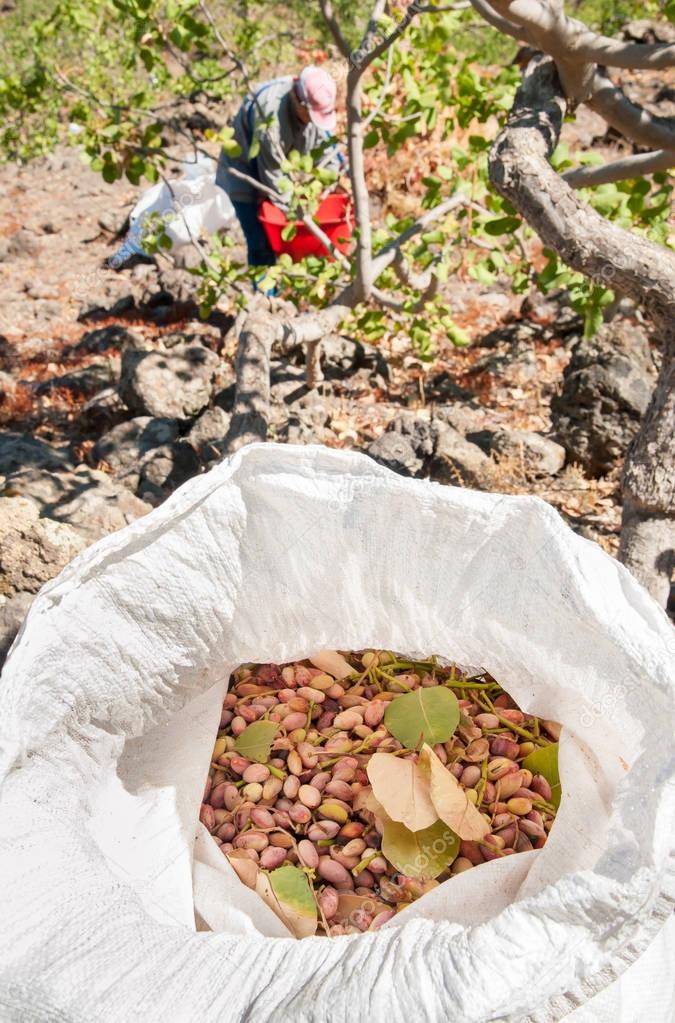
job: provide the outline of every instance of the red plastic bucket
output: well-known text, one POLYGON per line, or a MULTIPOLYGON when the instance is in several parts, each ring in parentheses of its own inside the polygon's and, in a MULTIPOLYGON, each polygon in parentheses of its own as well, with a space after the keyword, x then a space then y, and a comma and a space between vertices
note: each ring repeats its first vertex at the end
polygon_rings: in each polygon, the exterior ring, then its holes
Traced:
MULTIPOLYGON (((273 252, 278 255, 284 253, 288 253, 295 262, 308 255, 325 256, 331 258, 325 247, 309 230, 302 222, 297 222, 296 234, 293 239, 286 241, 281 238, 282 230, 289 224, 285 213, 269 201, 265 200, 260 204, 258 215, 273 252)), ((344 193, 332 193, 320 203, 314 215, 315 220, 339 251, 347 253, 353 229, 349 196, 344 193)))

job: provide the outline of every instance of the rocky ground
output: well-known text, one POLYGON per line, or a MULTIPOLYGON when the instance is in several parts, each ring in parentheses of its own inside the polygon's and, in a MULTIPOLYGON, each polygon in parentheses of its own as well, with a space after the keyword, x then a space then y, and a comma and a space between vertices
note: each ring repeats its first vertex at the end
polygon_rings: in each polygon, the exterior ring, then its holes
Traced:
MULTIPOLYGON (((139 193, 126 182, 108 186, 84 165, 74 149, 63 149, 26 167, 0 167, 0 427, 0 658, 4 655, 36 591, 86 545, 150 510, 181 484, 219 460, 232 406, 235 340, 227 304, 203 323, 192 301, 192 278, 183 270, 141 266, 119 273, 101 267, 120 242, 116 236, 139 193)), ((323 364, 326 378, 319 391, 307 392, 301 350, 287 351, 273 362, 271 440, 359 448, 402 474, 495 491, 538 494, 556 506, 575 529, 615 553, 620 518, 618 473, 621 457, 646 408, 655 377, 657 355, 632 311, 612 322, 592 343, 580 341, 580 323, 561 297, 521 299, 458 276, 448 287, 456 318, 474 340, 470 349, 458 350, 449 343, 425 366, 400 337, 374 348, 340 335, 325 342, 323 364)))

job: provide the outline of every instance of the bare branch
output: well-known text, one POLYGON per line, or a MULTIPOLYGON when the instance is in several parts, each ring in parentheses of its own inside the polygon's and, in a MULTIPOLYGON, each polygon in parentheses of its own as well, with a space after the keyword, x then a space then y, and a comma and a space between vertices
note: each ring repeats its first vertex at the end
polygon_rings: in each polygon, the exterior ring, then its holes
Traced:
POLYGON ((309 313, 304 313, 280 324, 281 336, 287 343, 302 344, 320 340, 328 334, 336 330, 339 325, 349 314, 356 303, 353 286, 349 285, 342 293, 330 306, 317 312, 309 313))
POLYGON ((526 28, 507 18, 498 13, 491 4, 484 0, 471 0, 473 8, 493 27, 504 34, 508 35, 519 41, 530 42, 530 37, 526 28))
POLYGON ((675 150, 658 150, 641 154, 637 154, 599 166, 584 166, 565 172, 562 176, 563 180, 573 188, 592 187, 598 185, 629 179, 644 175, 666 170, 675 165, 675 150))
POLYGON ((405 30, 419 11, 417 4, 414 0, 406 9, 402 17, 397 23, 390 33, 375 42, 376 32, 376 20, 373 13, 369 27, 358 49, 352 56, 352 65, 360 77, 370 65, 387 51, 405 30))
POLYGON ((580 21, 567 18, 561 27, 560 34, 566 45, 566 55, 569 59, 592 62, 612 67, 620 67, 634 69, 649 69, 666 68, 675 66, 675 44, 650 44, 622 42, 603 35, 597 34, 580 21))
POLYGON ((405 230, 395 239, 385 245, 373 258, 373 280, 376 281, 383 272, 393 263, 401 249, 406 243, 437 220, 461 206, 466 205, 468 201, 464 195, 456 195, 427 211, 416 221, 405 230))
POLYGON ((228 165, 225 169, 227 173, 238 179, 247 183, 278 203, 284 204, 285 200, 277 191, 263 184, 255 178, 238 169, 228 165))
POLYGON ((373 285, 372 292, 372 296, 376 299, 378 303, 385 307, 397 312, 403 311, 404 307, 404 302, 387 295, 387 293, 378 288, 373 285))
POLYGON ((304 225, 324 246, 334 259, 342 264, 344 268, 351 272, 352 264, 345 254, 338 249, 328 236, 309 214, 303 214, 301 218, 304 225))
POLYGON ((390 83, 393 58, 393 48, 389 48, 387 55, 387 61, 384 80, 380 94, 374 106, 365 119, 363 123, 363 130, 366 130, 380 111, 386 97, 390 83))
POLYGON ((333 37, 335 43, 342 56, 348 59, 350 55, 350 48, 343 35, 336 17, 330 0, 319 0, 319 5, 325 21, 333 37))
POLYGON ((419 291, 423 291, 429 287, 432 276, 429 270, 421 274, 416 273, 410 266, 399 250, 396 254, 392 266, 399 280, 405 285, 419 291))
POLYGON ((592 94, 586 101, 588 106, 602 116, 615 129, 634 142, 652 148, 675 149, 675 119, 652 115, 643 108, 629 100, 623 91, 611 81, 609 77, 601 71, 597 71, 593 80, 592 94))

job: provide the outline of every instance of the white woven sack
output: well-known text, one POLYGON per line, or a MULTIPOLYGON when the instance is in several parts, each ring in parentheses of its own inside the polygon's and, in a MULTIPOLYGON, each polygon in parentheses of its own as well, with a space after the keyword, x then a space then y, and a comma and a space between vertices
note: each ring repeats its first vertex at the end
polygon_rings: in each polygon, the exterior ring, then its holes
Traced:
POLYGON ((662 980, 652 1023, 672 1020, 673 980, 666 957, 673 938, 648 947, 673 911, 674 643, 667 617, 619 564, 568 529, 552 509, 538 499, 478 493, 400 478, 360 455, 312 447, 255 445, 184 486, 153 513, 89 548, 39 593, 9 657, 0 684, 0 833, 0 1019, 13 1023, 128 1023, 370 1021, 552 1021, 590 1005, 618 1006, 615 980, 626 970, 662 980), (241 885, 196 818, 227 678, 240 661, 290 661, 324 648, 356 649, 369 646, 440 655, 489 669, 524 709, 564 723, 560 759, 564 795, 558 819, 545 848, 487 864, 446 882, 374 934, 295 941, 253 893, 241 885))
POLYGON ((169 184, 161 182, 146 190, 136 204, 130 214, 130 228, 126 241, 136 251, 143 253, 142 239, 145 219, 151 214, 165 214, 165 231, 171 240, 173 251, 190 244, 194 240, 211 235, 231 223, 235 215, 231 201, 223 189, 215 184, 216 165, 212 160, 201 158, 197 161, 185 161, 185 175, 169 184))

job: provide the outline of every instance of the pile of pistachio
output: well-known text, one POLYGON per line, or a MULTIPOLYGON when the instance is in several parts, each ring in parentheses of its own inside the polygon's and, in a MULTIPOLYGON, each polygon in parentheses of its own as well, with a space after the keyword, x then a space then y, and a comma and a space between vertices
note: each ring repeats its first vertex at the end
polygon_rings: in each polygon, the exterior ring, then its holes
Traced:
POLYGON ((225 700, 199 817, 242 881, 255 890, 298 938, 315 933, 335 935, 374 930, 443 881, 493 860, 543 847, 554 822, 561 795, 556 762, 560 725, 523 712, 486 671, 469 676, 436 658, 416 662, 387 651, 322 652, 307 660, 288 664, 243 665, 233 675, 225 700))

